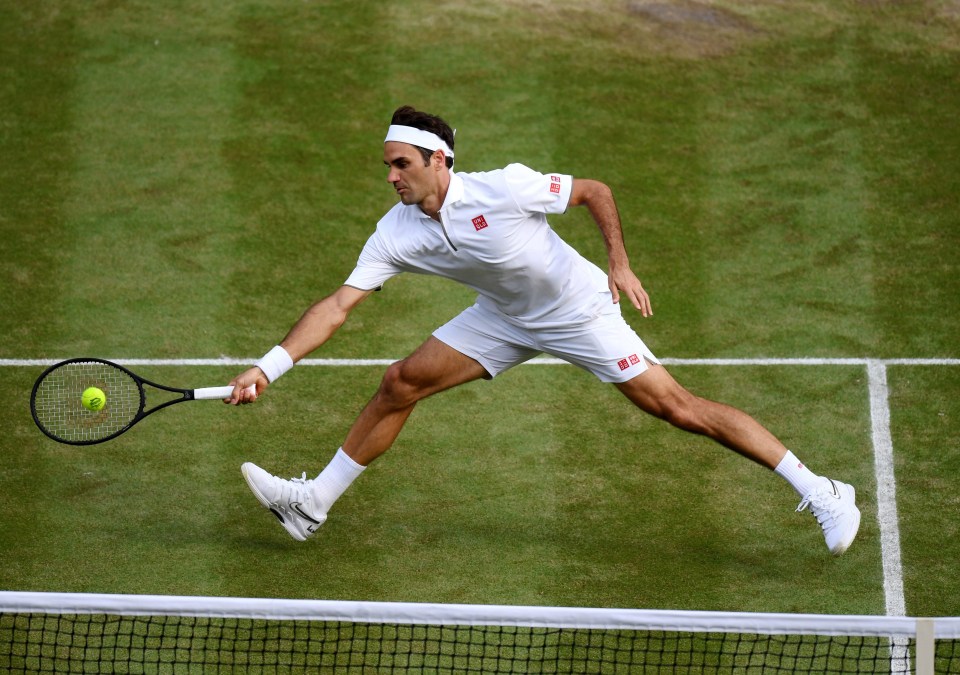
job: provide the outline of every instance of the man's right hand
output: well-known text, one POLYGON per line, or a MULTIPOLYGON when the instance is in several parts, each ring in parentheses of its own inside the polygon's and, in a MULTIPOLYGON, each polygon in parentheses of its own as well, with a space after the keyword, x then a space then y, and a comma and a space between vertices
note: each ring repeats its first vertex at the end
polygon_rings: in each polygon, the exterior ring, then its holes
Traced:
POLYGON ((224 400, 224 402, 233 405, 252 403, 257 400, 260 394, 269 386, 269 382, 263 372, 259 367, 254 366, 232 380, 229 384, 234 387, 231 397, 224 400), (256 394, 248 391, 249 386, 256 384, 256 394))

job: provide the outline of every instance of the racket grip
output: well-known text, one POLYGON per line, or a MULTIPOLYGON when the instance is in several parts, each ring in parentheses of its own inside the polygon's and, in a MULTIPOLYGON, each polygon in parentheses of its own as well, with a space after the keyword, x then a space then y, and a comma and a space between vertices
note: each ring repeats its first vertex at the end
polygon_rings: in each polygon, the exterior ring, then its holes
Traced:
MULTIPOLYGON (((193 389, 193 396, 195 400, 222 400, 230 397, 233 393, 234 387, 230 386, 225 386, 221 387, 212 387, 193 389)), ((252 384, 245 390, 253 394, 256 394, 256 384, 252 384)))

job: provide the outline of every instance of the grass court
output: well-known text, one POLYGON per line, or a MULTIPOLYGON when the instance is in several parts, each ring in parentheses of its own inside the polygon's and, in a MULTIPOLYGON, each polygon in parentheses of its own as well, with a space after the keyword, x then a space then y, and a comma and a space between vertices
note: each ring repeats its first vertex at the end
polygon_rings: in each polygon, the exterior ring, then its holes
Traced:
MULTIPOLYGON (((960 367, 956 366, 960 281, 960 7, 955 1, 635 2, 592 0, 370 3, 309 1, 23 3, 0 0, 0 291, 0 381, 8 404, 0 442, 0 589, 21 590, 823 613, 885 614, 889 609, 876 440, 887 429, 895 479, 903 610, 916 616, 960 614, 958 512, 960 488, 960 367), (238 467, 249 460, 282 475, 314 474, 326 464, 380 379, 382 365, 296 367, 253 406, 237 409, 199 403, 158 414, 115 441, 86 449, 57 445, 36 430, 28 410, 29 389, 43 367, 24 362, 87 355, 119 360, 256 359, 279 341, 304 308, 342 283, 376 222, 394 201, 379 154, 391 112, 406 103, 440 114, 456 128, 458 170, 488 170, 512 162, 604 181, 615 191, 634 268, 653 298, 654 318, 625 313, 650 347, 692 391, 748 410, 816 471, 855 484, 863 517, 859 538, 844 557, 834 560, 788 485, 738 456, 638 413, 611 387, 568 365, 530 365, 423 401, 394 447, 351 487, 313 540, 294 543, 247 491, 238 467), (756 365, 756 359, 820 359, 822 364, 756 365), (888 426, 870 415, 879 393, 887 400, 888 426), (882 365, 887 387, 880 392, 867 362, 882 365)), ((366 301, 316 359, 399 359, 472 300, 470 291, 437 279, 403 276, 366 301)), ((187 387, 225 384, 241 367, 147 364, 133 369, 155 381, 187 387)), ((603 243, 584 209, 550 220, 565 239, 603 267, 603 243)))

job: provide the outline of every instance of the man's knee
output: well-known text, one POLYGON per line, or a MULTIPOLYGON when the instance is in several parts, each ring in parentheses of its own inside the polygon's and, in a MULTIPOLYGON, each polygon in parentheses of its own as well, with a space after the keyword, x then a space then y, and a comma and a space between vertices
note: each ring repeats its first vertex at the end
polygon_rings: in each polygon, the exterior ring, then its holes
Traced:
POLYGON ((407 359, 392 363, 387 369, 384 374, 378 391, 378 395, 382 401, 396 408, 403 408, 413 404, 424 397, 423 389, 417 384, 418 380, 414 367, 409 364, 407 359))
POLYGON ((696 421, 696 397, 681 386, 662 368, 652 367, 632 380, 617 386, 633 403, 646 412, 681 428, 686 429, 696 421))
POLYGON ((376 392, 379 399, 394 408, 403 408, 416 402, 416 398, 413 398, 415 389, 404 374, 403 361, 396 361, 388 366, 380 382, 380 389, 376 392))
POLYGON ((685 392, 685 395, 672 396, 662 402, 660 417, 675 427, 691 432, 703 434, 707 432, 706 426, 700 399, 693 395, 685 392))

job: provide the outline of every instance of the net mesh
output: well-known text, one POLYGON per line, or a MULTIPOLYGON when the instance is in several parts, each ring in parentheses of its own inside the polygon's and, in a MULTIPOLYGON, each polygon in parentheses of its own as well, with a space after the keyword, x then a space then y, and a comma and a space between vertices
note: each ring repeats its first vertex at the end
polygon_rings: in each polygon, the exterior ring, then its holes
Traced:
MULTIPOLYGON (((156 615, 70 614, 6 611, 0 615, 0 671, 16 673, 623 673, 912 673, 916 644, 904 636, 785 634, 685 629, 658 630, 496 625, 438 625, 432 622, 413 623, 296 619, 279 619, 156 615)), ((935 673, 960 673, 960 659, 955 640, 941 640, 936 643, 935 673)))
POLYGON ((94 361, 77 361, 63 364, 48 371, 36 385, 32 402, 33 411, 38 426, 56 439, 72 443, 94 442, 111 436, 127 427, 135 418, 139 411, 141 403, 141 391, 135 380, 127 373, 111 364, 94 361), (90 387, 97 387, 105 393, 105 401, 101 409, 93 410, 85 406, 82 399, 84 391, 90 387))

